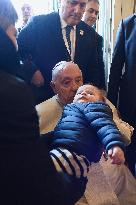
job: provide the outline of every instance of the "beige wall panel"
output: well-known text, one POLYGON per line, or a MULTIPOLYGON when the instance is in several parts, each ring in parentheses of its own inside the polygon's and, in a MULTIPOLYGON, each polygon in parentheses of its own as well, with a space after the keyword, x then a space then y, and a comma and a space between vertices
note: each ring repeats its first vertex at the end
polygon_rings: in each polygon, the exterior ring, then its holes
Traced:
POLYGON ((126 17, 132 14, 133 14, 133 12, 134 0, 115 0, 114 15, 114 23, 113 38, 115 39, 113 39, 115 43, 116 34, 118 27, 119 23, 121 19, 126 17), (122 15, 121 12, 121 3, 122 5, 122 15))

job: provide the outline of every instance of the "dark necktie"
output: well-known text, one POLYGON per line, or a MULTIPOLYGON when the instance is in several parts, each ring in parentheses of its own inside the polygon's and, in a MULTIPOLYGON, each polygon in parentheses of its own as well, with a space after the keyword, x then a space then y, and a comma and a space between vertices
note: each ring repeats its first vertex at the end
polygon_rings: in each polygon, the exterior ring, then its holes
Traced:
POLYGON ((66 28, 66 37, 68 44, 69 49, 70 51, 70 55, 71 53, 71 46, 70 33, 72 28, 73 30, 73 26, 69 25, 67 25, 66 28))

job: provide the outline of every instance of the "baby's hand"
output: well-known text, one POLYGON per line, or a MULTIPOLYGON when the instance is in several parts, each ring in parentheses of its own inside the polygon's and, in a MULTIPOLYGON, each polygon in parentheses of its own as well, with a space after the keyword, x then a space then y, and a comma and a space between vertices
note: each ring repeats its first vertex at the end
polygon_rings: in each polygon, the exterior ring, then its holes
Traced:
POLYGON ((119 165, 124 163, 125 161, 124 153, 122 149, 120 147, 116 146, 117 147, 114 147, 108 150, 108 155, 111 159, 111 163, 114 164, 115 164, 119 165))

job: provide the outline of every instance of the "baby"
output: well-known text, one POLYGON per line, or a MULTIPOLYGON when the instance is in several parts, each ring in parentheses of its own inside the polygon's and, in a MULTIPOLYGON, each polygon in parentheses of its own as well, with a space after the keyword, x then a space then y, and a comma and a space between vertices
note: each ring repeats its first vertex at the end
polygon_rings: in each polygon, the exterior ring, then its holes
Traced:
POLYGON ((123 163, 125 159, 124 158, 124 153, 123 151, 125 146, 121 135, 116 125, 113 120, 112 116, 112 112, 109 106, 105 103, 105 99, 101 91, 94 86, 90 85, 82 85, 78 90, 75 96, 73 103, 69 104, 65 107, 61 118, 58 124, 54 130, 53 145, 52 143, 53 148, 58 146, 63 148, 67 147, 70 150, 74 150, 75 153, 79 155, 81 154, 81 150, 84 151, 86 157, 90 162, 97 162, 100 160, 103 150, 105 149, 108 155, 112 159, 112 163, 119 164, 123 163))

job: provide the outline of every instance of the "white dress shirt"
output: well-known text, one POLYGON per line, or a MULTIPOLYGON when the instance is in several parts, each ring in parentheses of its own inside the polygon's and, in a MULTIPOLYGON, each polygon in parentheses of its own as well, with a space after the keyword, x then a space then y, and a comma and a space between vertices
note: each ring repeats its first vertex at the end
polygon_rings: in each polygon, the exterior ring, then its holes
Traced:
POLYGON ((70 33, 71 47, 71 55, 70 52, 66 36, 66 28, 67 24, 62 18, 61 13, 60 16, 61 26, 63 38, 67 49, 71 57, 71 61, 74 61, 75 54, 75 50, 76 36, 76 26, 73 26, 73 30, 72 28, 70 33))

